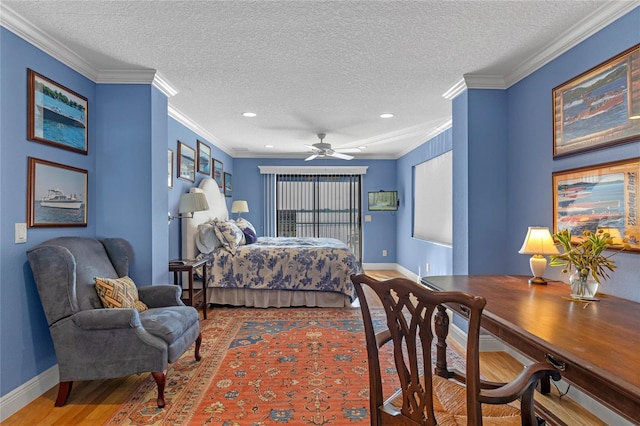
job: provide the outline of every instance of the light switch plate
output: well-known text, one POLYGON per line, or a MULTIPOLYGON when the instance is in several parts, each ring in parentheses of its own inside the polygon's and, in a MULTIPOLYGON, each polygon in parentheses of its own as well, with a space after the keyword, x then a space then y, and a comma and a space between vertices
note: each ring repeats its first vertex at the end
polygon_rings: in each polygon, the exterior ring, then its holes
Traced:
POLYGON ((15 242, 16 244, 21 243, 26 243, 27 241, 27 228, 26 223, 15 223, 15 242))

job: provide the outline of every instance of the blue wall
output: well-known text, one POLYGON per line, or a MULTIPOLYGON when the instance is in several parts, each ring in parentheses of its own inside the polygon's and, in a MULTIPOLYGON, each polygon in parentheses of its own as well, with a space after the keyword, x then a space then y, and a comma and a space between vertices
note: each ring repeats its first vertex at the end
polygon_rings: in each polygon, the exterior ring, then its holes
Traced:
MULTIPOLYGON (((178 141, 182 142, 195 150, 197 156, 197 140, 204 142, 211 147, 211 156, 219 161, 223 163, 224 171, 232 174, 233 180, 235 180, 233 159, 223 151, 202 137, 173 118, 168 117, 168 148, 165 146, 162 156, 164 162, 163 165, 166 164, 167 149, 171 149, 174 154, 173 166, 174 172, 173 188, 168 190, 168 203, 169 209, 163 213, 164 222, 166 227, 167 219, 167 213, 169 212, 173 215, 178 215, 178 210, 180 195, 189 191, 190 188, 198 185, 201 180, 208 176, 201 173, 196 173, 196 179, 195 183, 178 178, 177 167, 178 141)), ((169 259, 181 258, 181 220, 172 220, 169 226, 169 259)), ((227 206, 230 211, 232 198, 227 198, 227 206)), ((166 189, 166 180, 165 168, 163 168, 164 184, 166 189)), ((235 181, 233 186, 237 186, 235 181)))
POLYGON ((441 275, 449 273, 452 269, 452 247, 413 238, 413 211, 414 193, 413 182, 414 166, 436 157, 452 149, 452 129, 448 129, 405 155, 397 161, 397 173, 398 189, 404 196, 398 212, 396 226, 396 234, 398 253, 396 262, 417 275, 441 275), (429 272, 425 271, 427 261, 431 268, 429 272))
MULTIPOLYGON (((553 226, 551 174, 556 171, 640 156, 640 141, 554 160, 552 154, 552 89, 591 68, 640 42, 640 9, 636 9, 506 90, 466 90, 454 99, 452 107, 453 185, 454 244, 450 262, 446 256, 440 261, 431 245, 411 238, 409 212, 400 212, 398 220, 398 263, 415 273, 418 266, 430 261, 432 268, 430 275, 451 274, 530 274, 529 256, 517 254, 529 226, 553 226)), ((614 256, 618 268, 601 288, 603 292, 640 302, 640 256, 623 252, 614 256)), ((416 164, 414 151, 398 160, 398 186, 408 188, 411 184, 410 167, 416 164)), ((545 276, 567 282, 568 277, 561 275, 560 268, 547 268, 545 276)), ((433 146, 441 144, 437 137, 423 144, 434 152, 423 157, 427 159, 441 152, 433 146)))
MULTIPOLYGON (((529 226, 536 225, 553 227, 551 172, 640 156, 640 139, 636 142, 553 160, 552 153, 551 93, 553 88, 640 42, 640 7, 636 9, 513 86, 507 91, 509 144, 507 164, 508 200, 509 212, 507 226, 509 235, 505 260, 505 272, 527 274, 529 256, 517 254, 529 226)), ((600 288, 603 292, 634 300, 640 301, 640 255, 622 252, 613 256, 618 268, 600 288)), ((546 275, 551 278, 567 280, 560 272, 560 268, 547 268, 546 275)))
POLYGON ((27 249, 47 239, 62 235, 94 236, 96 232, 95 191, 96 125, 89 114, 89 155, 84 155, 27 140, 27 69, 30 68, 87 97, 90 112, 96 101, 96 89, 94 83, 48 56, 5 29, 0 28, 0 84, 2 91, 0 102, 0 114, 2 121, 0 128, 0 149, 2 153, 0 167, 2 208, 0 212, 0 225, 2 232, 0 243, 1 258, 0 295, 0 357, 1 395, 5 394, 56 363, 51 338, 26 256, 27 249), (88 170, 88 227, 66 228, 32 228, 28 230, 28 242, 24 244, 14 244, 14 223, 26 223, 27 183, 27 158, 30 156, 88 170))
MULTIPOLYGON (((233 163, 237 172, 234 176, 234 199, 240 199, 248 201, 250 212, 242 215, 254 225, 260 236, 263 232, 263 213, 261 206, 265 205, 262 183, 258 166, 368 166, 367 172, 363 177, 363 185, 362 189, 363 199, 363 215, 369 214, 372 218, 372 222, 362 222, 363 228, 363 263, 393 263, 397 262, 396 237, 396 222, 397 212, 368 212, 365 196, 369 191, 392 190, 397 189, 396 178, 396 162, 392 160, 359 160, 355 159, 350 161, 338 160, 316 160, 310 164, 302 159, 276 159, 270 158, 254 159, 236 158, 233 163), (382 256, 382 250, 387 250, 387 257, 382 256)), ((399 194, 402 209, 405 202, 411 195, 402 190, 399 194)))

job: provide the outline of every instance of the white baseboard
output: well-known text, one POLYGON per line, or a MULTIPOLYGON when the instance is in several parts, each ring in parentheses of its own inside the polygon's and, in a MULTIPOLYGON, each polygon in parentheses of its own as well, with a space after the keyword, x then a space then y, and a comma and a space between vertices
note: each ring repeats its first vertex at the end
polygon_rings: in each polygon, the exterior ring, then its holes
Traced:
POLYGON ((59 378, 58 365, 56 364, 17 388, 10 392, 0 398, 0 422, 5 420, 53 387, 58 384, 59 378))

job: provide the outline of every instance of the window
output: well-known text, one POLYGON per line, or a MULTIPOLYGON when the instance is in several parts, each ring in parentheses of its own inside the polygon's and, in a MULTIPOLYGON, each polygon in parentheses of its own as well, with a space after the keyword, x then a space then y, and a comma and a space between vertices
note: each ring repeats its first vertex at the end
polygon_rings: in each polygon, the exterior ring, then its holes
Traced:
POLYGON ((414 193, 413 236, 420 239, 450 245, 452 244, 452 225, 453 221, 452 210, 453 199, 452 194, 453 189, 452 180, 452 150, 420 164, 414 166, 414 193))
POLYGON ((276 178, 276 236, 335 238, 345 242, 359 259, 361 254, 361 228, 360 224, 361 198, 360 190, 361 182, 361 175, 278 174, 276 178))

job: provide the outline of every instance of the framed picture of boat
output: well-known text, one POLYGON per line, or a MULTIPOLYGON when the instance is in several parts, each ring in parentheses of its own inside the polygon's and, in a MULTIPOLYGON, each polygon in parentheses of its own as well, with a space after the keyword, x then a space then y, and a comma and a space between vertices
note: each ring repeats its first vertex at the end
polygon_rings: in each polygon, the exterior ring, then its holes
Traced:
POLYGON ((640 219, 639 212, 640 196, 638 189, 640 174, 640 157, 631 159, 552 173, 553 189, 553 220, 554 232, 567 229, 572 233, 573 242, 578 243, 584 231, 596 232, 601 229, 612 236, 614 245, 622 248, 623 240, 631 246, 631 251, 640 253, 640 219))
POLYGON ((77 93, 43 76, 28 68, 28 128, 27 135, 29 140, 46 144, 87 155, 88 149, 88 100, 77 93))
POLYGON ((217 183, 219 188, 223 188, 224 186, 223 168, 223 164, 222 162, 215 159, 212 159, 213 164, 213 168, 212 172, 213 174, 213 178, 216 182, 217 183))
POLYGON ((178 177, 181 179, 186 180, 191 182, 195 182, 195 176, 196 154, 195 150, 182 142, 178 141, 178 154, 177 165, 178 177))
POLYGON ((554 116, 553 139, 553 156, 558 157, 603 148, 616 144, 637 141, 640 136, 640 43, 624 52, 553 89, 553 112, 554 116))
POLYGON ((88 172, 85 170, 36 158, 28 157, 28 174, 27 223, 28 227, 87 227, 87 184, 88 172))
POLYGON ((230 173, 224 172, 224 193, 225 197, 232 197, 232 176, 230 173))
POLYGON ((199 173, 205 174, 211 176, 211 149, 208 145, 204 143, 197 139, 197 147, 198 155, 197 168, 199 173))

